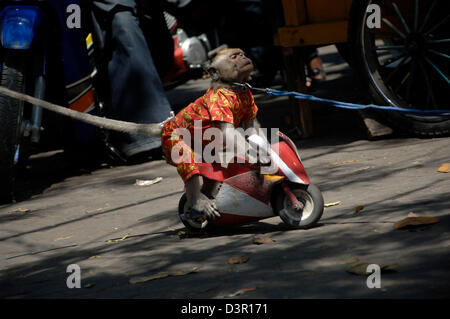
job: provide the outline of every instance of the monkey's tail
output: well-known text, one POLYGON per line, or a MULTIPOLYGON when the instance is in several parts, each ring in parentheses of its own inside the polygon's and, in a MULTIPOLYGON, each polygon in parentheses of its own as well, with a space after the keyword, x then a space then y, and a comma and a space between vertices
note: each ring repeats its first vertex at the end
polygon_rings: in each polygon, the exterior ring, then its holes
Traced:
MULTIPOLYGON (((0 93, 15 99, 21 100, 29 103, 57 113, 63 115, 68 116, 74 119, 82 121, 95 126, 110 130, 126 133, 147 136, 152 136, 157 137, 161 136, 161 133, 163 125, 166 121, 172 119, 170 118, 161 123, 157 123, 141 124, 117 120, 109 119, 93 115, 72 110, 68 108, 35 98, 31 96, 14 91, 0 85, 0 93)), ((173 118, 173 113, 171 115, 173 118)))

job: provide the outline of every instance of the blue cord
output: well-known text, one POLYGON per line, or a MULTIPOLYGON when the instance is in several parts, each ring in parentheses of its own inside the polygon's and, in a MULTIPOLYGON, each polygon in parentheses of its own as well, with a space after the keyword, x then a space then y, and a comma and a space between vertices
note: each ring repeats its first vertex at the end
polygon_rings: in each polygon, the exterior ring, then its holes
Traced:
POLYGON ((246 83, 245 84, 232 82, 232 84, 237 86, 246 87, 252 90, 262 91, 267 94, 275 96, 289 96, 298 99, 313 101, 329 104, 336 107, 340 108, 356 110, 372 109, 376 109, 386 111, 391 111, 403 113, 416 115, 429 116, 450 117, 450 110, 424 110, 404 108, 389 106, 383 106, 371 104, 365 105, 351 103, 338 101, 330 99, 321 98, 310 95, 297 92, 289 92, 270 89, 253 88, 250 84, 246 83))

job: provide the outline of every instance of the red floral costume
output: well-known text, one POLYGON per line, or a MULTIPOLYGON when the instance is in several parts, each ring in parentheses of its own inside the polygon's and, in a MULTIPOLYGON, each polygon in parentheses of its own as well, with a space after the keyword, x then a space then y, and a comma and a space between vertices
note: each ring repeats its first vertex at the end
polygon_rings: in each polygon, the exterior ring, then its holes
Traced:
MULTIPOLYGON (((210 88, 204 95, 179 112, 172 120, 165 123, 162 132, 161 138, 163 151, 167 159, 171 159, 172 148, 179 143, 184 143, 178 134, 173 134, 177 128, 184 128, 189 130, 191 138, 191 145, 194 145, 194 121, 200 120, 202 125, 202 134, 206 128, 214 127, 218 127, 217 122, 225 122, 233 124, 236 129, 241 123, 255 118, 258 110, 252 94, 249 90, 234 90, 227 88, 222 88, 216 89, 210 88)), ((184 144, 184 150, 188 150, 188 154, 183 154, 183 158, 189 160, 184 160, 177 164, 177 171, 185 183, 188 180, 194 175, 199 173, 195 152, 184 144)), ((203 146, 208 143, 202 142, 203 146)))

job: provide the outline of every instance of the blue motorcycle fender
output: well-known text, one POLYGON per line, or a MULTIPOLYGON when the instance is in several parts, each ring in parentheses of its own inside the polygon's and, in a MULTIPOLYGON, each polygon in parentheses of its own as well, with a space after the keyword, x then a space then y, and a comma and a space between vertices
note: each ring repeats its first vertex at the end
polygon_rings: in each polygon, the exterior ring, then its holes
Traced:
POLYGON ((37 6, 7 6, 0 12, 0 31, 1 29, 0 41, 3 48, 21 50, 26 50, 31 48, 37 32, 37 30, 42 20, 42 12, 37 6))

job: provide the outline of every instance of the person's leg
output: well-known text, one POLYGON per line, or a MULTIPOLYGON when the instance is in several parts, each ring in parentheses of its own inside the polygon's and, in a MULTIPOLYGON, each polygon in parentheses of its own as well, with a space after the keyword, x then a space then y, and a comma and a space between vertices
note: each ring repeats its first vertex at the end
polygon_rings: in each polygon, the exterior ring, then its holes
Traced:
MULTIPOLYGON (((93 1, 97 11, 102 9, 109 17, 110 26, 105 26, 106 31, 111 33, 105 36, 109 42, 107 47, 111 49, 111 58, 108 65, 112 105, 109 113, 112 118, 139 123, 155 123, 160 122, 167 118, 172 109, 165 93, 142 31, 139 27, 138 19, 134 13, 136 8, 135 1, 127 0, 104 0, 102 1, 93 1), (128 7, 131 10, 117 10, 117 5, 128 7), (115 12, 111 17, 111 12, 115 12)), ((160 147, 161 143, 159 138, 151 138, 125 134, 111 134, 113 144, 128 157, 160 147)))

